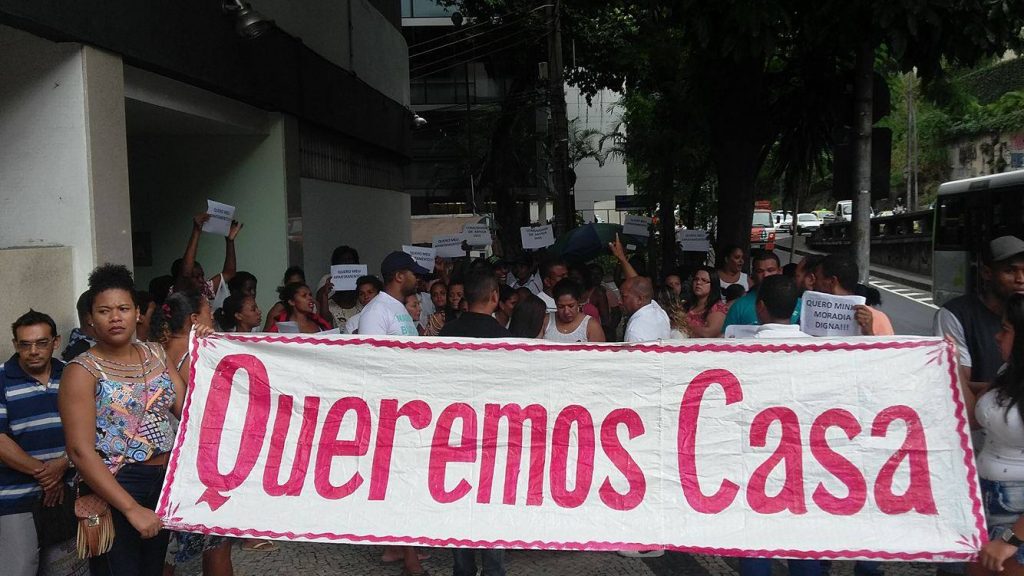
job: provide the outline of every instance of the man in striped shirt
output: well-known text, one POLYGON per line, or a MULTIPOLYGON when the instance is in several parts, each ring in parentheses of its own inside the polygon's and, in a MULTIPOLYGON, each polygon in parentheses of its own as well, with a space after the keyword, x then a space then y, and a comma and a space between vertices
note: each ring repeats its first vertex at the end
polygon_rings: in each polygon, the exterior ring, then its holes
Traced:
POLYGON ((13 343, 17 352, 0 368, 0 556, 3 560, 3 573, 12 576, 35 576, 39 562, 39 551, 32 510, 40 498, 47 505, 57 505, 63 494, 61 484, 67 474, 70 461, 66 456, 64 434, 57 407, 58 386, 64 365, 52 356, 59 343, 55 323, 48 315, 31 310, 12 324, 13 343))

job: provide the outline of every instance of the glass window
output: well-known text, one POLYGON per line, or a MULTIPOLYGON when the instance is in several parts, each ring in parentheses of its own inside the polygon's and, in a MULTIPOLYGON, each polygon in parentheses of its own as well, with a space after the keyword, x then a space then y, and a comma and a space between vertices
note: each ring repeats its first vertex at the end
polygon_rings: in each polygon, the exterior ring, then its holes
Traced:
POLYGON ((411 9, 412 17, 419 18, 438 17, 445 18, 451 16, 448 8, 441 6, 433 0, 403 0, 412 3, 411 9))
POLYGON ((755 211, 753 215, 752 226, 773 227, 772 217, 771 213, 767 212, 759 212, 755 211))
POLYGON ((413 16, 412 7, 412 0, 402 0, 401 5, 401 18, 410 18, 413 16))
POLYGON ((947 196, 941 197, 937 203, 937 221, 934 250, 966 250, 964 233, 966 226, 966 196, 947 196))

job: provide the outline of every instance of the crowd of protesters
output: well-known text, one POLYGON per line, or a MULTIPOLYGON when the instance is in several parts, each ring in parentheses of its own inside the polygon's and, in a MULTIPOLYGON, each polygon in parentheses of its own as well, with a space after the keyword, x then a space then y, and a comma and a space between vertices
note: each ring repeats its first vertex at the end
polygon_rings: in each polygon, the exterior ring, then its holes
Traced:
MULTIPOLYGON (((48 314, 30 309, 11 324, 15 353, 0 369, 0 556, 4 575, 33 576, 53 564, 46 573, 173 575, 176 566, 201 556, 204 575, 232 576, 232 539, 166 531, 154 511, 180 415, 190 370, 187 339, 193 330, 202 338, 213 332, 282 332, 475 338, 526 338, 565 342, 641 342, 725 337, 733 326, 751 327, 752 338, 807 338, 798 325, 801 296, 809 290, 836 295, 863 294, 868 304, 855 307, 854 317, 864 335, 894 335, 892 324, 879 308, 877 292, 858 284, 858 267, 847 255, 808 256, 785 270, 774 253, 727 248, 719 265, 668 271, 656 282, 632 261, 617 238, 608 247, 616 265, 609 271, 597 263, 568 263, 555 256, 449 260, 438 258, 430 271, 404 252, 392 252, 351 290, 336 290, 327 274, 311 286, 301 268, 288 268, 277 291, 279 300, 264 316, 256 301, 258 278, 237 269, 234 240, 243 227, 235 222, 226 237, 223 269, 210 279, 196 257, 205 215, 197 215, 182 258, 141 292, 127 267, 108 264, 94 270, 77 304, 79 322, 57 359, 61 344, 58 327, 48 314), (110 508, 98 510, 86 538, 76 540, 75 500, 90 497, 110 508), (106 521, 113 529, 112 536, 100 530, 106 521)), ((956 343, 972 425, 988 433, 979 449, 979 468, 992 539, 972 566, 942 566, 939 571, 977 575, 1000 571, 1024 573, 1024 554, 1018 536, 1024 529, 1024 340, 1014 336, 1024 329, 1024 241, 1006 235, 993 241, 981 257, 981 289, 947 303, 936 316, 935 331, 956 343)), ((403 574, 426 574, 421 564, 430 552, 410 546, 384 548, 382 562, 401 562, 403 574)), ((476 550, 454 549, 453 576, 477 575, 476 550)), ((480 550, 484 576, 505 575, 503 550, 480 550)), ((361 263, 357 249, 340 245, 323 266, 361 263)), ((816 560, 790 561, 790 572, 813 576, 827 572, 827 564, 816 560)), ((743 576, 770 575, 770 559, 742 559, 743 576)), ((240 544, 245 551, 274 551, 274 542, 249 539, 240 544)), ((860 561, 854 570, 861 576, 882 573, 878 563, 860 561)), ((620 553, 632 557, 658 556, 661 550, 620 553)))

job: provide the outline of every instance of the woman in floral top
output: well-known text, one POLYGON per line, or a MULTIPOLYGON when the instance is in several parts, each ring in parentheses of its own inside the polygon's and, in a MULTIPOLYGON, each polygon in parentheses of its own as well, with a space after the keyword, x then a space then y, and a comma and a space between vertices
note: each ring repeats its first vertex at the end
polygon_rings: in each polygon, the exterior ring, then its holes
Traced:
MULTIPOLYGON (((160 345, 133 341, 139 316, 131 273, 123 266, 107 264, 94 270, 90 276, 87 300, 88 322, 95 332, 96 345, 72 360, 63 373, 58 402, 69 454, 83 481, 82 491, 95 493, 109 503, 116 536, 110 551, 89 560, 93 576, 129 574, 160 575, 168 537, 154 511, 175 433, 170 416, 179 417, 186 387, 176 370, 171 369, 160 345)), ((204 336, 212 331, 207 327, 199 330, 204 336)))

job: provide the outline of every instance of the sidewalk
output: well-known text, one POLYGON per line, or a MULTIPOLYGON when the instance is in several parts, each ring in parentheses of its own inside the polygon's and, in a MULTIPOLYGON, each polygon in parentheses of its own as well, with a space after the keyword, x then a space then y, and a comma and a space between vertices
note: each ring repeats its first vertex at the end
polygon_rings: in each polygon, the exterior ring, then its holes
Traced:
MULTIPOLYGON (((571 552, 528 550, 509 550, 506 556, 509 576, 736 576, 738 572, 738 559, 670 552, 660 558, 644 559, 630 559, 608 552, 571 552)), ((273 552, 243 552, 236 544, 233 554, 235 576, 275 575, 290 576, 400 576, 401 563, 383 565, 379 562, 382 546, 279 542, 280 549, 273 552)), ((450 576, 452 569, 451 553, 444 549, 426 549, 432 557, 422 563, 432 576, 450 576)), ((934 565, 926 563, 884 563, 886 576, 933 576, 934 565)), ((831 576, 852 576, 853 561, 832 562, 831 576)), ((199 559, 178 568, 178 575, 198 576, 202 573, 199 559)), ((778 575, 787 574, 785 562, 775 562, 773 573, 778 575)))

